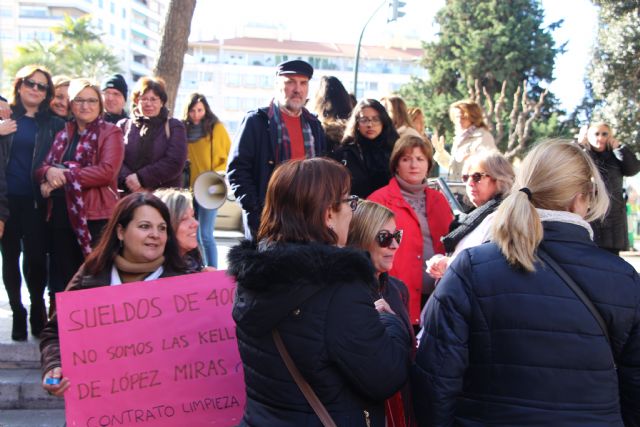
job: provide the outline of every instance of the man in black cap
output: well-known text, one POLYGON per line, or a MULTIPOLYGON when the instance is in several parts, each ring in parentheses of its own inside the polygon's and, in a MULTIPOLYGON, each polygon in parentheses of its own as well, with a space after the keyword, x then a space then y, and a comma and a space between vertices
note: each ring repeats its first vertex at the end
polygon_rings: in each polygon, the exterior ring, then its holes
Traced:
POLYGON ((256 237, 269 179, 275 167, 279 164, 290 159, 308 158, 324 155, 325 147, 325 136, 320 121, 304 107, 307 100, 309 81, 313 74, 313 67, 303 60, 292 60, 278 64, 276 72, 276 96, 268 106, 248 112, 243 121, 232 145, 227 172, 228 179, 235 196, 243 210, 243 219, 246 238, 256 237))
POLYGON ((126 103, 128 88, 127 84, 124 78, 121 74, 114 74, 105 80, 102 86, 102 92, 104 103, 105 112, 104 117, 105 121, 116 124, 121 119, 129 118, 129 117, 124 108, 126 103))

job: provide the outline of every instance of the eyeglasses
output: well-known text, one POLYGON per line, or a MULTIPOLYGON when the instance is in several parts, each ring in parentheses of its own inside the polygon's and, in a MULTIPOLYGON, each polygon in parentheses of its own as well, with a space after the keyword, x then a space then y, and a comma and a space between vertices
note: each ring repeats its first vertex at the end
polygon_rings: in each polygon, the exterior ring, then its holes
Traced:
POLYGON ((141 98, 139 99, 139 103, 149 103, 154 104, 161 100, 157 97, 150 97, 148 98, 141 98))
POLYGON ((490 176, 486 173, 483 173, 477 172, 470 175, 468 174, 463 174, 461 177, 463 182, 466 183, 468 182, 469 178, 471 178, 473 182, 477 183, 481 181, 482 178, 486 176, 490 176))
POLYGON ((91 106, 94 106, 100 102, 97 98, 90 98, 86 99, 80 98, 73 98, 72 102, 79 105, 83 104, 91 106))
POLYGON ((377 233, 376 237, 376 241, 380 247, 385 248, 389 247, 394 239, 395 239, 398 245, 401 243, 403 232, 402 230, 397 230, 392 233, 387 230, 382 230, 377 233))
POLYGON ((46 92, 48 89, 50 87, 46 84, 39 83, 31 79, 24 79, 23 82, 24 85, 31 89, 36 89, 41 92, 46 92))
POLYGON ((362 116, 357 119, 357 122, 362 125, 366 125, 371 124, 378 125, 382 122, 379 116, 369 117, 362 116))
POLYGON ((595 135, 598 136, 602 136, 606 137, 610 134, 607 132, 595 132, 595 135))
POLYGON ((360 200, 358 196, 356 195, 351 195, 346 198, 341 200, 340 202, 343 203, 349 203, 349 205, 352 211, 356 211, 358 204, 360 200))

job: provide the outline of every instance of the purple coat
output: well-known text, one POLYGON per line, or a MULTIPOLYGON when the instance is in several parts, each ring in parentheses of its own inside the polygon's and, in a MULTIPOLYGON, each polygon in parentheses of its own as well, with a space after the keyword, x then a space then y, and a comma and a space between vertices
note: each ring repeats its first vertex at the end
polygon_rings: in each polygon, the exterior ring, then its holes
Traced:
POLYGON ((118 177, 118 184, 120 188, 128 192, 125 182, 126 177, 135 172, 143 188, 152 191, 159 188, 176 187, 182 187, 182 174, 187 156, 186 131, 183 123, 179 120, 171 118, 169 122, 170 135, 168 138, 164 127, 156 134, 153 144, 153 153, 151 162, 135 170, 133 169, 140 150, 140 130, 131 119, 122 120, 118 124, 124 132, 125 152, 124 161, 118 177))

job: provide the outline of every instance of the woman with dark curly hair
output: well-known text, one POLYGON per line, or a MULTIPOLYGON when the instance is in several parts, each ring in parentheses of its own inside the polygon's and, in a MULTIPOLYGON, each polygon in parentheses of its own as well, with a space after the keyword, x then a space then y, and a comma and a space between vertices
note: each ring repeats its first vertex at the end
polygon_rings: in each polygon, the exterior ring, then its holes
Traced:
POLYGON ((374 99, 364 99, 359 102, 354 109, 347 123, 345 134, 341 144, 330 156, 347 167, 352 174, 352 186, 351 193, 365 199, 374 191, 388 184, 390 178, 389 165, 390 154, 396 141, 399 137, 390 117, 382 104, 374 99))

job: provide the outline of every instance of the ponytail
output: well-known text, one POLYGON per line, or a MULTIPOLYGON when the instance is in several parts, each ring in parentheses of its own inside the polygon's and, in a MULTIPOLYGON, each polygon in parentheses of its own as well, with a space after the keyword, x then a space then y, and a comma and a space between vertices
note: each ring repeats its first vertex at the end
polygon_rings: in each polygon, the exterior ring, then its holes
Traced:
POLYGON ((608 195, 596 166, 587 153, 578 145, 570 141, 552 140, 538 145, 526 156, 519 169, 510 195, 504 199, 496 213, 492 228, 492 240, 496 243, 511 266, 530 272, 536 271, 534 265, 536 259, 535 252, 543 237, 543 227, 536 208, 559 211, 570 211, 575 198, 582 195, 587 197, 590 208, 584 220, 592 221, 603 217, 608 208, 608 195))

